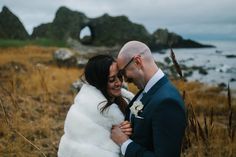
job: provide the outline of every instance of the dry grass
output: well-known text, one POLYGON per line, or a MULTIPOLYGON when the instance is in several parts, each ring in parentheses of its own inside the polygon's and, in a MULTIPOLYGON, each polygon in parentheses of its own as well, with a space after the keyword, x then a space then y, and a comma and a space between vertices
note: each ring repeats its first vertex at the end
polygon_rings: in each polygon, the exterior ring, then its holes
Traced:
POLYGON ((206 85, 193 83, 185 83, 182 74, 180 67, 175 57, 173 50, 171 48, 171 57, 174 65, 177 72, 180 76, 181 81, 175 82, 178 88, 182 91, 186 106, 187 107, 188 123, 186 130, 184 141, 182 147, 182 156, 191 157, 211 156, 218 157, 224 156, 231 157, 236 156, 236 144, 235 140, 236 122, 236 118, 233 119, 233 114, 236 110, 236 102, 234 97, 231 97, 231 91, 229 85, 227 91, 227 95, 222 89, 215 87, 210 87, 206 85))
MULTIPOLYGON (((52 60, 52 53, 57 48, 48 48, 29 46, 30 47, 0 49, 0 145, 0 156, 7 157, 23 157, 48 156, 55 157, 57 152, 59 140, 63 132, 63 126, 66 114, 73 101, 75 94, 70 90, 70 86, 81 74, 82 70, 74 68, 58 68, 52 60)), ((225 157, 233 157, 236 153, 236 143, 233 134, 235 131, 235 117, 236 104, 235 97, 230 96, 230 106, 227 91, 214 87, 210 87, 197 82, 193 82, 187 83, 181 80, 177 80, 173 82, 185 96, 185 101, 188 108, 189 125, 186 131, 186 136, 183 148, 182 157, 200 157, 204 156, 225 157)), ((137 92, 137 89, 133 85, 129 85, 131 91, 137 92)))
POLYGON ((0 116, 0 122, 1 126, 0 131, 0 156, 17 156, 23 157, 44 156, 56 156, 59 139, 63 132, 63 125, 66 114, 73 100, 75 94, 70 91, 70 84, 78 78, 82 70, 74 68, 59 68, 52 63, 52 53, 57 48, 50 48, 34 47, 30 47, 16 48, 0 49, 0 101, 1 105, 0 116))

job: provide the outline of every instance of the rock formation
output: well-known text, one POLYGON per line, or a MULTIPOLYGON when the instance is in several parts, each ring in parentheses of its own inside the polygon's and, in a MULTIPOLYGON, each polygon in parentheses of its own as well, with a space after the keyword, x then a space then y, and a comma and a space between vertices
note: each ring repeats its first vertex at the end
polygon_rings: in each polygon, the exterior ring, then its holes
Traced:
POLYGON ((147 43, 147 44, 151 42, 151 37, 150 35, 145 28, 145 27, 139 24, 133 23, 125 16, 120 16, 112 17, 107 14, 104 14, 103 16, 93 19, 92 18, 88 24, 90 28, 93 35, 92 36, 92 44, 98 46, 104 45, 107 46, 121 45, 130 40, 137 40, 142 41, 147 43))
POLYGON ((211 45, 204 45, 189 39, 184 39, 179 35, 175 33, 170 32, 169 33, 167 29, 158 29, 152 34, 153 38, 153 47, 159 49, 172 47, 173 48, 192 48, 207 47, 211 47, 211 45))
POLYGON ((32 35, 33 38, 48 38, 60 40, 65 40, 69 38, 70 37, 75 39, 79 39, 79 37, 80 31, 84 25, 88 22, 88 19, 83 13, 75 11, 71 11, 71 10, 65 7, 60 7, 56 13, 56 15, 52 23, 42 24, 39 26, 34 28, 32 35))
POLYGON ((2 12, 0 12, 0 39, 25 39, 29 38, 29 36, 26 30, 21 22, 18 17, 11 12, 5 5, 2 10, 2 12))
MULTIPOLYGON (((96 18, 88 18, 83 12, 73 11, 65 7, 60 7, 57 11, 54 20, 50 23, 42 24, 34 28, 33 32, 31 36, 32 39, 41 38, 47 38, 57 40, 62 40, 66 41, 69 39, 77 40, 84 44, 88 44, 94 46, 119 47, 129 40, 138 40, 143 42, 150 46, 151 49, 159 49, 171 47, 176 48, 206 47, 209 47, 209 45, 203 45, 194 41, 190 40, 185 40, 180 36, 174 33, 170 33, 167 29, 160 29, 156 30, 153 34, 150 34, 143 25, 134 23, 129 20, 127 16, 119 16, 113 17, 106 14, 96 18), (91 37, 86 36, 84 39, 80 39, 80 34, 81 30, 86 27, 90 28, 91 33, 91 37)), ((29 36, 24 27, 20 21, 7 7, 3 7, 3 9, 0 15, 0 38, 7 39, 27 39, 29 36)))

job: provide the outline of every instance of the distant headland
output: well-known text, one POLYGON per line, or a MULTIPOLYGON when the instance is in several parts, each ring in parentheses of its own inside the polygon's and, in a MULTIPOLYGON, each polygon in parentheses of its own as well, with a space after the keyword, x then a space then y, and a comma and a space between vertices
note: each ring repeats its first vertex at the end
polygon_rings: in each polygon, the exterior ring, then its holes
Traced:
POLYGON ((41 24, 33 28, 33 33, 29 35, 24 26, 17 16, 12 13, 5 5, 0 13, 0 39, 20 39, 24 40, 29 39, 45 38, 65 41, 69 39, 73 39, 78 41, 84 44, 94 46, 103 46, 110 47, 117 46, 121 45, 130 40, 137 40, 141 41, 145 43, 151 47, 151 49, 160 49, 172 47, 173 48, 192 48, 215 47, 211 45, 205 45, 197 42, 190 39, 184 39, 179 35, 175 33, 170 32, 166 29, 157 29, 154 33, 150 34, 143 25, 134 23, 129 20, 127 16, 119 16, 113 17, 106 14, 96 18, 91 18, 87 17, 84 13, 77 11, 73 11, 65 7, 61 7, 56 11, 55 17, 53 21, 49 23, 41 24), (80 40, 80 31, 87 27, 90 31, 92 36, 86 36, 80 40))

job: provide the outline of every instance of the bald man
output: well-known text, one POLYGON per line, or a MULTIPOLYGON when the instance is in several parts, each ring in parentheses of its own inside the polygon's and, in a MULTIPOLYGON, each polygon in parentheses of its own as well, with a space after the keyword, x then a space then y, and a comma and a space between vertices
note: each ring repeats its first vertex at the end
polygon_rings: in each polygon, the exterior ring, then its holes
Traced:
POLYGON ((171 83, 162 71, 156 64, 153 58, 149 47, 143 43, 138 41, 130 41, 123 46, 118 55, 117 60, 118 66, 126 81, 134 83, 140 90, 138 93, 130 103, 126 115, 125 119, 131 122, 133 131, 132 135, 129 137, 122 132, 121 128, 126 126, 125 122, 113 127, 111 131, 111 137, 115 143, 121 146, 121 152, 126 157, 179 157, 181 152, 181 145, 186 126, 186 116, 184 103, 181 96, 176 88, 171 83))

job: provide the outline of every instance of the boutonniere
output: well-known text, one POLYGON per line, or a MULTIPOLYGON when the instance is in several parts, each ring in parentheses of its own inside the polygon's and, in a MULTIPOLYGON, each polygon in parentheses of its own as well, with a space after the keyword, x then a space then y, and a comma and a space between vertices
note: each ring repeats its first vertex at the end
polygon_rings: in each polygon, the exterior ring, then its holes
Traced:
POLYGON ((130 107, 130 110, 132 114, 134 114, 136 118, 139 118, 144 119, 144 118, 137 115, 141 112, 142 112, 142 110, 144 106, 141 101, 137 100, 139 101, 134 101, 133 105, 130 107))

